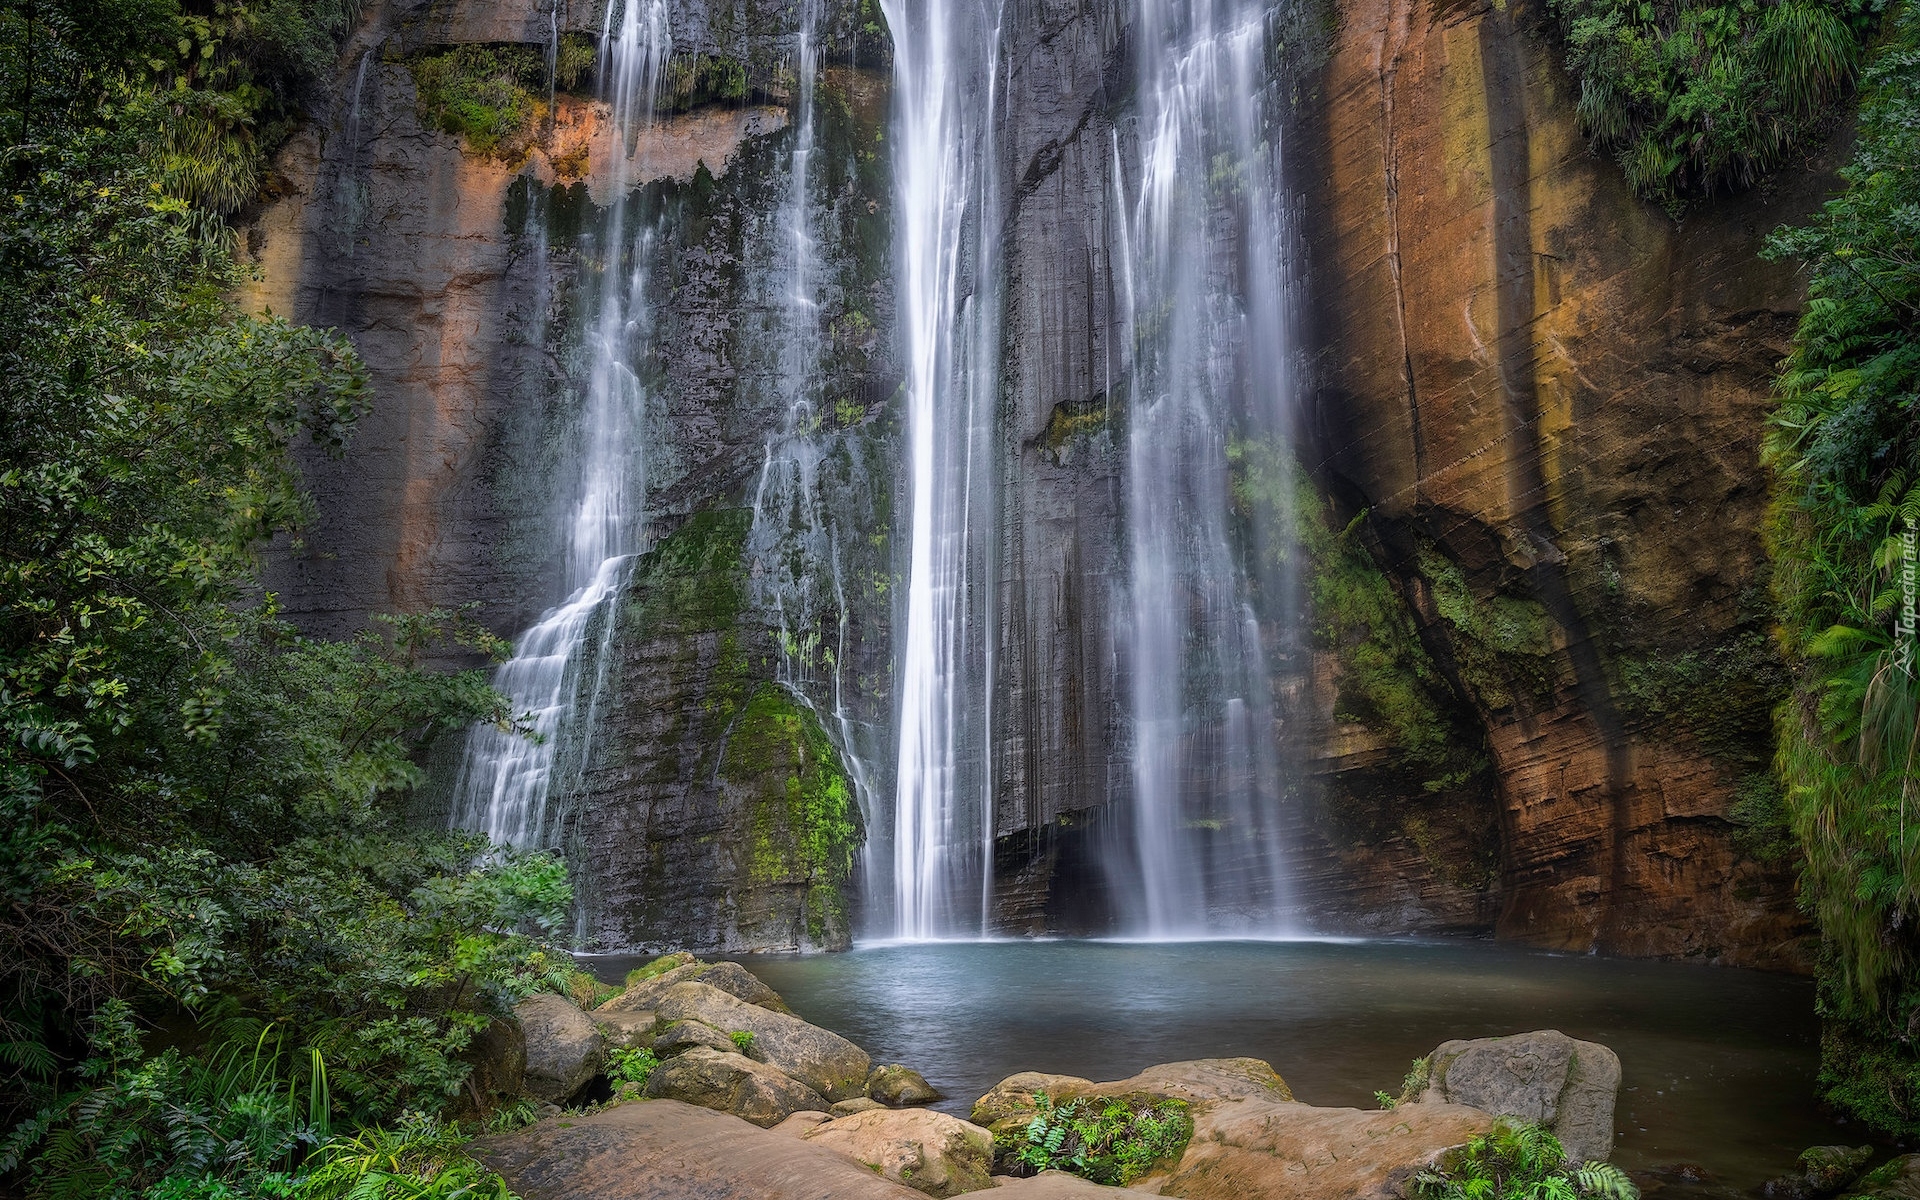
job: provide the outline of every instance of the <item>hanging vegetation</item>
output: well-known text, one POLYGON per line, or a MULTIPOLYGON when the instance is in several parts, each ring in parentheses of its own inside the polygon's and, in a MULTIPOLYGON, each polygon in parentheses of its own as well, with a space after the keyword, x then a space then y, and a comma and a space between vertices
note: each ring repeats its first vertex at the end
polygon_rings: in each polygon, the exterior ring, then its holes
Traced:
POLYGON ((1854 161, 1841 173, 1849 186, 1806 227, 1778 232, 1768 243, 1770 256, 1803 259, 1810 273, 1809 300, 1783 373, 1766 452, 1777 478, 1771 534, 1785 645, 1798 666, 1797 687, 1779 713, 1779 768, 1794 832, 1805 857, 1801 893, 1824 935, 1819 1002, 1825 1022, 1822 1083, 1829 1100, 1883 1129, 1908 1136, 1920 1133, 1920 693, 1914 634, 1916 524, 1920 526, 1920 434, 1915 424, 1920 365, 1920 11, 1909 6, 1893 19, 1885 47, 1865 76, 1854 161))

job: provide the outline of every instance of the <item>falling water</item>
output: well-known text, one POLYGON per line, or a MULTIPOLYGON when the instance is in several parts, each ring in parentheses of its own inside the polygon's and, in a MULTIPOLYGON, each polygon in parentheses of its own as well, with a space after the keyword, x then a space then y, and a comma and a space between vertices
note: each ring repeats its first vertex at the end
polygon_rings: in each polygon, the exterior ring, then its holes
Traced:
MULTIPOLYGON (((639 548, 634 499, 645 496, 632 437, 643 421, 646 397, 633 367, 644 339, 646 271, 652 244, 652 230, 628 233, 628 154, 614 153, 612 200, 597 247, 602 263, 587 332, 591 364, 580 428, 577 488, 565 532, 564 599, 517 639, 514 656, 496 671, 493 683, 527 719, 537 737, 482 724, 471 731, 454 791, 453 822, 511 846, 549 846, 555 837, 549 801, 562 742, 590 735, 592 721, 569 722, 586 679, 590 702, 607 656, 611 604, 625 580, 627 558, 639 548)), ((611 6, 601 35, 602 93, 611 110, 619 145, 630 152, 637 134, 651 118, 658 84, 669 51, 664 0, 627 0, 616 29, 611 6)), ((585 759, 582 751, 567 756, 573 763, 585 759)))
POLYGON ((841 567, 842 524, 830 510, 822 470, 833 450, 845 448, 822 429, 819 359, 822 275, 816 246, 813 157, 817 151, 815 103, 819 50, 816 38, 818 0, 802 0, 795 53, 796 107, 787 196, 779 213, 780 248, 769 291, 778 297, 768 335, 777 356, 774 377, 784 412, 780 428, 768 441, 753 506, 753 520, 747 543, 753 599, 771 616, 780 640, 778 682, 821 717, 849 776, 864 820, 871 820, 874 788, 862 731, 853 714, 847 689, 849 614, 841 567))
POLYGON ((922 938, 983 932, 991 885, 992 806, 986 748, 990 726, 993 629, 991 566, 991 425, 999 344, 997 189, 990 144, 998 84, 999 10, 996 0, 881 0, 894 39, 895 111, 893 130, 900 336, 905 356, 910 505, 908 585, 898 644, 898 759, 891 836, 893 927, 899 937, 922 938))
MULTIPOLYGON (((1273 479, 1287 452, 1292 356, 1286 313, 1289 281, 1277 127, 1265 105, 1272 94, 1264 57, 1270 13, 1263 0, 1136 0, 1138 62, 1137 161, 1120 175, 1133 185, 1122 272, 1134 357, 1128 453, 1129 663, 1135 799, 1127 869, 1138 874, 1124 918, 1131 931, 1162 938, 1218 931, 1278 932, 1287 884, 1277 821, 1283 782, 1263 617, 1279 628, 1279 646, 1289 647, 1293 586, 1280 563, 1258 562, 1250 580, 1232 528, 1230 462, 1273 479)), ((1285 523, 1285 496, 1255 516, 1285 523)))

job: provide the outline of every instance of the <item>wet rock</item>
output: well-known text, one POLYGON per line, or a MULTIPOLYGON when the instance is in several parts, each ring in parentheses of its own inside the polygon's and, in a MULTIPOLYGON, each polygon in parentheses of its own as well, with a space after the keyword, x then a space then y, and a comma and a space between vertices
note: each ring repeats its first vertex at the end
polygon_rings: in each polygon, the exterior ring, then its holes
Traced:
POLYGON ((725 1053, 735 1053, 738 1049, 725 1032, 698 1020, 679 1020, 665 1025, 655 1034, 653 1047, 657 1055, 663 1059, 677 1054, 696 1046, 701 1046, 725 1053))
POLYGON ((766 1008, 779 1013, 787 1013, 791 1011, 775 991, 740 965, 732 962, 715 963, 694 976, 698 981, 727 993, 746 1003, 766 1008))
POLYGON ((942 1098, 942 1094, 932 1087, 921 1074, 900 1064, 873 1068, 866 1081, 866 1095, 884 1105, 896 1108, 930 1104, 942 1098))
POLYGON ((854 1114, 825 1123, 803 1136, 813 1144, 829 1147, 877 1171, 882 1176, 928 1195, 943 1198, 991 1186, 992 1136, 987 1130, 944 1113, 925 1109, 881 1110, 854 1114))
POLYGON ((830 1114, 836 1118, 863 1112, 884 1110, 887 1106, 866 1097, 857 1097, 852 1099, 834 1103, 829 1110, 830 1114))
POLYGON ((700 982, 674 984, 660 999, 656 1009, 662 1020, 698 1020, 730 1033, 739 1031, 752 1032, 754 1055, 807 1085, 831 1102, 861 1096, 872 1064, 866 1052, 844 1038, 794 1017, 747 1003, 700 982))
POLYGON ((600 1031, 603 1042, 608 1049, 640 1049, 652 1046, 657 1021, 656 1016, 651 1010, 610 1010, 603 1006, 587 1014, 600 1031))
POLYGON ((514 1010, 525 1036, 526 1056, 524 1083, 526 1093, 539 1100, 560 1103, 571 1097, 599 1071, 605 1059, 600 1031, 591 1018, 567 999, 551 993, 541 993, 523 1000, 514 1010))
POLYGON ((1445 1042, 1429 1056, 1429 1083, 1415 1103, 1441 1102, 1466 1105, 1501 1116, 1513 1117, 1547 1126, 1560 1141, 1570 1161, 1606 1160, 1612 1150, 1614 1105, 1620 1081, 1619 1057, 1598 1043, 1579 1041, 1551 1029, 1513 1036, 1445 1042))
POLYGON ((735 1053, 723 1053, 697 1045, 655 1067, 648 1080, 645 1094, 650 1098, 671 1099, 731 1114, 762 1128, 772 1128, 799 1110, 826 1111, 827 1103, 813 1089, 777 1069, 735 1053))
POLYGON ((1808 1186, 1816 1194, 1824 1195, 1837 1192, 1851 1184, 1857 1178, 1872 1156, 1873 1150, 1870 1145, 1855 1147, 1830 1145, 1811 1147, 1801 1153, 1799 1163, 1808 1186))
POLYGON ((1911 1154, 1892 1159, 1868 1172, 1854 1183, 1851 1194, 1866 1200, 1920 1200, 1920 1154, 1911 1154))
POLYGON ((717 1200, 722 1197, 767 1200, 921 1200, 921 1194, 887 1180, 841 1154, 800 1139, 753 1126, 725 1114, 669 1100, 653 1100, 559 1121, 547 1120, 522 1130, 475 1140, 469 1151, 505 1178, 510 1191, 533 1200, 717 1200))

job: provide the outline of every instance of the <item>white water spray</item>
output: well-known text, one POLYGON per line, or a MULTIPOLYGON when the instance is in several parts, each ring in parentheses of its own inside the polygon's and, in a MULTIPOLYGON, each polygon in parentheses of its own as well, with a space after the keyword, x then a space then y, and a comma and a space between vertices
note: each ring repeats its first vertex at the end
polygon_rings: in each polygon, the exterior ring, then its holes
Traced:
POLYGON ((583 763, 593 720, 571 721, 587 677, 590 707, 603 674, 611 637, 611 605, 624 583, 628 558, 640 548, 635 499, 645 495, 633 439, 645 416, 646 396, 633 367, 644 341, 646 272, 652 245, 651 231, 628 234, 628 157, 637 135, 651 119, 661 73, 670 50, 664 0, 626 0, 616 29, 611 6, 601 35, 602 92, 611 107, 621 153, 614 154, 613 202, 596 246, 601 257, 600 278, 588 331, 592 360, 579 436, 579 478, 565 535, 564 601, 548 611, 517 640, 515 654, 495 672, 493 683, 527 719, 536 737, 484 725, 472 729, 454 788, 454 825, 483 832, 494 842, 520 847, 552 845, 556 834, 551 803, 562 743, 575 742, 567 761, 583 763))
POLYGON ((999 10, 993 0, 882 0, 894 41, 895 113, 893 127, 900 339, 905 355, 911 544, 905 609, 896 622, 899 701, 897 774, 891 835, 893 928, 899 938, 925 938, 983 933, 991 888, 992 784, 987 752, 991 718, 992 580, 992 409, 999 351, 997 186, 990 143, 998 84, 999 10))

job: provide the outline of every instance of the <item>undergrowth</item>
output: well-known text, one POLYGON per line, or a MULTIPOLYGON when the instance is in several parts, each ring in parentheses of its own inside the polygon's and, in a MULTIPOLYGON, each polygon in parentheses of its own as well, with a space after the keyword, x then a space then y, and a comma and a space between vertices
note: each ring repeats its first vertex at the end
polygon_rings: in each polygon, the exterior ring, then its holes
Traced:
POLYGON ((1568 1163, 1561 1143, 1544 1126, 1502 1117, 1491 1130, 1444 1154, 1438 1165, 1415 1175, 1412 1191, 1417 1200, 1638 1200, 1639 1191, 1622 1170, 1605 1162, 1568 1163))
POLYGON ((1132 1101, 1122 1098, 1079 1098, 1057 1105, 1046 1092, 1035 1093, 1036 1112, 1026 1125, 995 1140, 996 1159, 1020 1175, 1061 1169, 1100 1184, 1125 1187, 1158 1163, 1178 1157, 1194 1133, 1186 1102, 1178 1100, 1132 1101))

